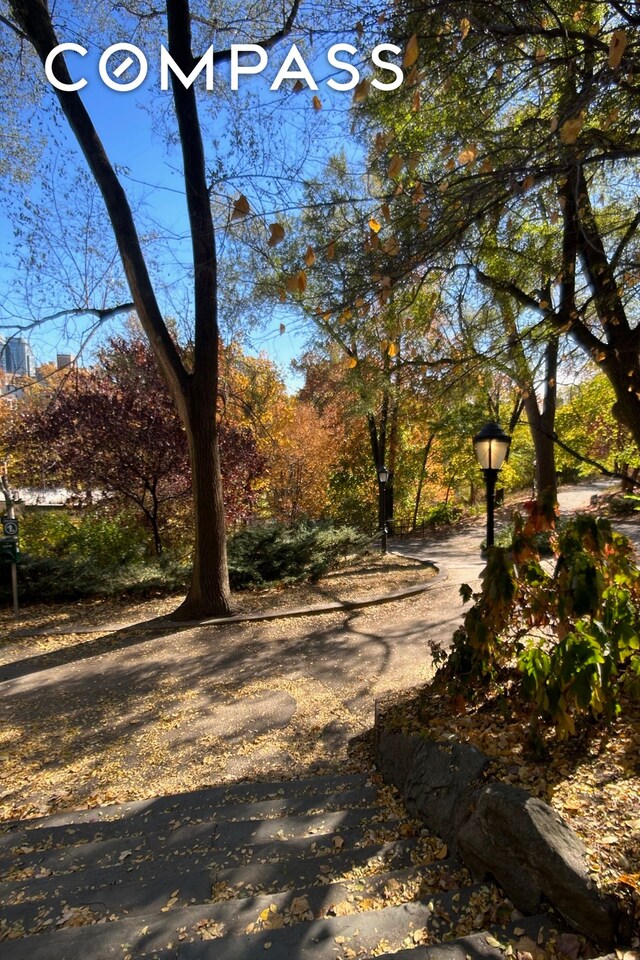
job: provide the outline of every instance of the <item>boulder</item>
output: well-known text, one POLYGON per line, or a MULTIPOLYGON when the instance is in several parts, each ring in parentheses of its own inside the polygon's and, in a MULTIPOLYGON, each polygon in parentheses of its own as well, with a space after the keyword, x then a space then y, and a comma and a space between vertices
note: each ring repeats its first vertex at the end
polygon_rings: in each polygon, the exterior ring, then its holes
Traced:
POLYGON ((579 839, 562 819, 550 806, 521 789, 496 781, 484 787, 477 796, 474 810, 461 826, 457 838, 458 850, 464 862, 473 873, 481 877, 491 875, 503 888, 519 909, 526 913, 537 912, 543 896, 575 927, 600 943, 610 943, 614 940, 616 921, 614 903, 601 896, 589 877, 586 866, 586 850, 579 839))

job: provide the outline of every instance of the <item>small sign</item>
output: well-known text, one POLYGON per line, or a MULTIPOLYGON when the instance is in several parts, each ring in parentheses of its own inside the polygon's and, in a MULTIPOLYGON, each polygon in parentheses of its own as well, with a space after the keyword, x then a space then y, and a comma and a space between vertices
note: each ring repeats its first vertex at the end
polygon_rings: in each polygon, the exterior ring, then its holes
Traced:
POLYGON ((4 516, 2 520, 3 533, 5 537, 10 537, 14 538, 18 536, 18 531, 19 527, 18 520, 16 519, 4 516))
POLYGON ((14 564, 18 563, 19 557, 19 549, 16 539, 0 539, 0 562, 14 564))

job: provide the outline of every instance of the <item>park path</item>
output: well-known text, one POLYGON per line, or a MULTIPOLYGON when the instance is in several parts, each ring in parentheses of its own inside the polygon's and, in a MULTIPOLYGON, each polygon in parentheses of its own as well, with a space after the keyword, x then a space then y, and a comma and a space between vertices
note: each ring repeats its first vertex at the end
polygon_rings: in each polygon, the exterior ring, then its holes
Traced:
MULTIPOLYGON (((329 773, 340 767, 361 770, 378 698, 425 683, 432 674, 430 641, 447 646, 464 610, 458 590, 462 582, 475 583, 481 570, 480 545, 484 532, 482 522, 440 540, 393 542, 392 549, 435 561, 442 571, 433 588, 421 595, 379 606, 261 622, 189 627, 148 637, 143 635, 128 647, 118 647, 118 634, 106 632, 107 651, 93 656, 79 644, 76 661, 0 682, 0 751, 7 787, 0 795, 0 816, 31 816, 110 799, 135 800, 158 794, 187 790, 204 783, 329 773)), ((591 496, 604 488, 600 484, 562 491, 562 503, 572 509, 589 504, 591 496)))
MULTIPOLYGON (((399 554, 433 562, 440 570, 441 578, 430 593, 433 599, 431 615, 424 624, 424 630, 429 639, 447 648, 456 627, 462 622, 464 612, 459 593, 461 583, 467 583, 476 588, 485 562, 481 555, 481 544, 486 534, 485 521, 482 517, 467 528, 455 530, 439 539, 404 538, 391 541, 391 549, 399 554)), ((560 515, 572 513, 588 507, 592 497, 613 489, 617 484, 605 479, 562 487, 558 495, 560 515)), ((640 548, 640 529, 637 524, 626 522, 616 522, 615 526, 628 536, 640 548)), ((509 521, 509 507, 497 512, 496 523, 497 532, 509 521)))

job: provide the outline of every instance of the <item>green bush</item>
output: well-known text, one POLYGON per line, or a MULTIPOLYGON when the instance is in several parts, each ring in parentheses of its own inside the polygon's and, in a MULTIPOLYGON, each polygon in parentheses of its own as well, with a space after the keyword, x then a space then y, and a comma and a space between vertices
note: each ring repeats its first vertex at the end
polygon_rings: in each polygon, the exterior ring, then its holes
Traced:
POLYGON ((430 508, 423 514, 422 521, 425 525, 430 526, 449 525, 455 523, 460 519, 462 512, 459 507, 444 503, 437 504, 430 508))
POLYGON ((56 558, 88 562, 99 567, 106 567, 129 563, 144 558, 149 536, 132 517, 126 513, 110 516, 92 511, 55 510, 51 511, 27 511, 21 522, 20 550, 34 558, 45 559, 56 558))
POLYGON ((367 538, 351 527, 335 527, 304 522, 289 527, 275 521, 264 524, 248 527, 232 536, 228 546, 229 571, 232 588, 243 589, 253 586, 260 586, 273 582, 292 582, 317 579, 321 576, 342 557, 362 551, 368 543, 367 538))
POLYGON ((443 670, 450 679, 466 674, 497 679, 510 675, 514 665, 519 672, 521 696, 533 704, 532 738, 535 742, 539 721, 553 723, 560 738, 576 733, 575 720, 581 713, 610 718, 619 712, 621 693, 640 699, 640 571, 633 561, 629 540, 612 530, 609 521, 582 514, 564 523, 556 533, 545 530, 541 514, 533 514, 527 522, 516 514, 511 547, 497 546, 488 551, 487 564, 482 574, 482 589, 476 594, 465 584, 461 591, 464 600, 475 599, 474 605, 467 611, 463 626, 456 631, 451 657, 443 670), (551 547, 556 561, 550 573, 540 562, 540 541, 551 547))
MULTIPOLYGON (((189 565, 172 559, 136 561, 117 566, 99 566, 89 560, 67 557, 41 558, 22 553, 18 569, 20 602, 40 602, 47 603, 76 600, 90 597, 143 596, 176 592, 185 588, 189 581, 191 570, 189 565)), ((8 564, 0 567, 0 600, 7 603, 10 599, 11 592, 8 564)))

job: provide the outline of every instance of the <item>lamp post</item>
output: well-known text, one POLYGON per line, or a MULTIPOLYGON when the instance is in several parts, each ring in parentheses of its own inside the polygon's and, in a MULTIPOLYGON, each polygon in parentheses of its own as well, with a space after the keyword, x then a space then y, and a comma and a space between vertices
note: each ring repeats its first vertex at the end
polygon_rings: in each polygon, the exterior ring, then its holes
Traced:
POLYGON ((380 486, 379 495, 382 509, 381 514, 382 525, 381 548, 382 554, 386 554, 387 550, 387 527, 386 504, 386 487, 389 477, 389 472, 385 466, 381 465, 378 469, 378 478, 380 486))
POLYGON ((486 543, 488 548, 494 546, 494 523, 495 489, 498 474, 508 455, 511 439, 496 422, 492 421, 485 425, 482 429, 473 439, 476 456, 485 478, 487 506, 487 530, 486 543))

